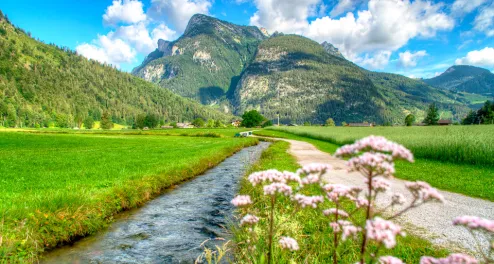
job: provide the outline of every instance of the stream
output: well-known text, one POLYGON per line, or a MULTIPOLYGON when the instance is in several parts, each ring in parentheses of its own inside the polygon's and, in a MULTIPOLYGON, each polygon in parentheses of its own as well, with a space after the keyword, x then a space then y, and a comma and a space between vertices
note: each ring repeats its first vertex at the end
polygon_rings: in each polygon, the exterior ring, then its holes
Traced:
MULTIPOLYGON (((262 152, 270 145, 266 142, 260 142, 259 145, 243 149, 202 175, 182 184, 147 203, 143 207, 120 214, 107 230, 80 240, 70 246, 65 246, 47 253, 41 263, 193 263, 203 250, 200 246, 206 239, 221 237, 227 240, 231 237, 225 228, 232 222, 232 214, 234 209, 230 202, 238 190, 240 181, 251 164, 255 163, 259 159, 262 152)), ((210 249, 216 244, 221 244, 221 241, 211 241, 206 244, 210 249)))

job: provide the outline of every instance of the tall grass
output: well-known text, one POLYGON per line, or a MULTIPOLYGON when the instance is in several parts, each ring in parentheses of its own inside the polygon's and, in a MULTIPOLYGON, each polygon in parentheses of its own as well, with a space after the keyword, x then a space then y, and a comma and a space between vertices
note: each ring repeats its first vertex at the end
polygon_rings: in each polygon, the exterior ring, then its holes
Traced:
POLYGON ((111 134, 107 135, 53 134, 39 134, 12 132, 0 132, 0 246, 0 263, 34 262, 42 251, 70 241, 75 238, 92 233, 105 226, 117 212, 138 206, 173 185, 197 175, 214 166, 230 155, 244 147, 256 143, 255 139, 250 138, 236 139, 232 138, 164 137, 165 136, 111 134))
POLYGON ((494 125, 484 125, 480 126, 439 126, 417 127, 373 127, 369 128, 365 127, 272 127, 268 129, 287 132, 302 136, 327 141, 339 145, 347 144, 369 135, 379 135, 404 145, 413 152, 416 157, 462 164, 468 164, 494 166, 494 125))

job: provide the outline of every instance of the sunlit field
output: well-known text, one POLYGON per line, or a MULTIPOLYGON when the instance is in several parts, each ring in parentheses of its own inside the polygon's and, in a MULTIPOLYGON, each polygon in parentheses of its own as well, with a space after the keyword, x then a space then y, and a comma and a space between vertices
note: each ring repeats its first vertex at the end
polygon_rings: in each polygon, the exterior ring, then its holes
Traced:
POLYGON ((309 127, 273 127, 269 129, 289 132, 301 136, 319 139, 340 145, 346 144, 369 135, 380 135, 404 145, 412 151, 416 157, 442 161, 446 161, 461 164, 470 164, 494 166, 494 125, 484 125, 480 126, 438 126, 416 127, 309 127))
POLYGON ((171 186, 201 173, 214 166, 234 152, 248 145, 254 144, 257 140, 250 138, 181 137, 153 135, 101 134, 56 134, 9 132, 0 132, 0 212, 3 220, 1 224, 3 241, 0 253, 0 259, 9 262, 30 261, 44 248, 50 248, 79 236, 90 234, 106 225, 115 213, 138 206, 171 186))

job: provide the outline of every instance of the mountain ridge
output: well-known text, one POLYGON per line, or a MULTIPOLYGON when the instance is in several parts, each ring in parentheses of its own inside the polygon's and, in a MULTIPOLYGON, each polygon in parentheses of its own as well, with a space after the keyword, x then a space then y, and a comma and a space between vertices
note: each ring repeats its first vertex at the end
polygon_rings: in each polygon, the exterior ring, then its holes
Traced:
POLYGON ((455 65, 450 67, 444 72, 438 76, 428 79, 424 79, 423 81, 428 84, 438 88, 455 91, 465 92, 488 95, 494 94, 494 74, 488 70, 483 68, 467 65, 455 65))

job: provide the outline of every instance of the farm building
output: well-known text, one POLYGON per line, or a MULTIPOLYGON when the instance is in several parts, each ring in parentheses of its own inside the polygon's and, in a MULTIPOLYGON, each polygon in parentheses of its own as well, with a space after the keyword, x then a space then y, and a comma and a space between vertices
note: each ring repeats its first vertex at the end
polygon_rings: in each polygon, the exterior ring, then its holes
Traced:
POLYGON ((372 123, 349 123, 348 126, 351 127, 372 127, 375 125, 372 123))
POLYGON ((452 125, 452 121, 450 120, 446 120, 442 119, 438 121, 438 124, 442 126, 445 125, 452 125))

